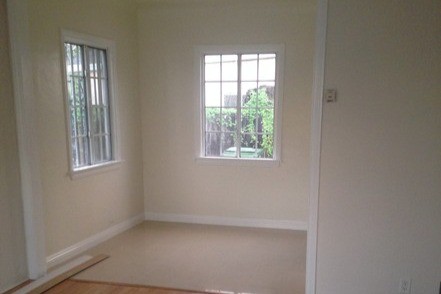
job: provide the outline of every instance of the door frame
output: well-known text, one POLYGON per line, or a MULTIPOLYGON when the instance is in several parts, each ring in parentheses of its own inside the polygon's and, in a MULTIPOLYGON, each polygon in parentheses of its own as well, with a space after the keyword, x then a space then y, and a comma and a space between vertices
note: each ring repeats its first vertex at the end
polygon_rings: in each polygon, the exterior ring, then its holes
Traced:
POLYGON ((315 294, 316 292, 318 229, 319 205, 320 179, 320 160, 321 150, 323 102, 323 98, 325 75, 326 42, 327 30, 328 0, 317 0, 317 2, 315 49, 313 76, 312 106, 311 123, 310 185, 309 206, 309 216, 307 236, 306 282, 305 294, 315 294))
POLYGON ((10 54, 15 106, 18 144, 22 203, 23 207, 25 239, 28 275, 30 279, 36 279, 46 274, 46 259, 44 213, 40 168, 38 127, 37 103, 34 93, 31 49, 29 39, 28 1, 7 0, 7 10, 10 44, 10 54))

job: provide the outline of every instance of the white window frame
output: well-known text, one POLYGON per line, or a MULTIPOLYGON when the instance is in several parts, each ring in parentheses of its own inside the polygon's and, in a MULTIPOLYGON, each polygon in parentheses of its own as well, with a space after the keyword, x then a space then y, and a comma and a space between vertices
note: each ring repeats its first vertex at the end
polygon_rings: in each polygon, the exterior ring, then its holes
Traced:
POLYGON ((116 47, 113 41, 98 37, 66 30, 61 30, 61 47, 63 86, 65 110, 67 146, 69 168, 68 175, 73 179, 111 170, 118 168, 121 162, 119 146, 118 133, 117 99, 116 95, 117 91, 116 81, 117 81, 115 66, 116 62, 116 47), (65 42, 69 42, 79 44, 106 50, 107 59, 108 83, 108 96, 110 107, 109 113, 110 119, 111 136, 112 158, 110 161, 78 168, 74 168, 72 153, 72 145, 70 115, 68 90, 67 88, 66 59, 64 46, 65 42))
POLYGON ((233 165, 256 166, 278 166, 281 161, 281 150, 282 136, 281 132, 282 124, 283 81, 284 69, 284 53, 285 49, 283 44, 266 44, 264 45, 216 46, 197 46, 195 49, 195 82, 196 96, 198 100, 197 106, 196 125, 197 132, 196 135, 196 162, 200 164, 215 165, 233 165), (257 158, 259 159, 241 158, 209 157, 205 156, 205 113, 204 111, 205 105, 203 93, 204 83, 203 79, 204 71, 204 56, 210 54, 264 54, 267 53, 276 53, 276 78, 275 91, 277 96, 275 100, 274 111, 275 111, 274 126, 274 149, 273 158, 257 158))

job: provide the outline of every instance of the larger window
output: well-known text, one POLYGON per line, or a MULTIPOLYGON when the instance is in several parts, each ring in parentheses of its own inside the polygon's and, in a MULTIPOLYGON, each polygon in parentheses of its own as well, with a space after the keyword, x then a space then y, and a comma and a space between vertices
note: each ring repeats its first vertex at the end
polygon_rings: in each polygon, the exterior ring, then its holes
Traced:
POLYGON ((202 53, 201 60, 201 96, 202 104, 201 156, 207 158, 214 158, 268 160, 278 159, 280 151, 279 139, 280 135, 279 124, 281 93, 280 80, 280 62, 282 53, 280 49, 270 50, 271 49, 240 52, 202 53))
POLYGON ((115 161, 115 151, 112 109, 113 107, 111 97, 112 93, 110 83, 114 81, 110 79, 109 56, 109 46, 98 46, 86 40, 68 40, 64 41, 64 51, 67 105, 71 164, 71 171, 78 171, 104 165, 115 161))

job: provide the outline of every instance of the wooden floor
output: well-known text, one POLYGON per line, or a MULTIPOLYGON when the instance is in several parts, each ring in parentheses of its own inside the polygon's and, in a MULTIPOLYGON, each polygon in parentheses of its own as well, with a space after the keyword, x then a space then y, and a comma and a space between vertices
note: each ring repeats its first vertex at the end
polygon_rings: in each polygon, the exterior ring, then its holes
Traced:
POLYGON ((123 284, 100 282, 83 281, 75 280, 68 279, 45 292, 49 294, 69 293, 102 294, 114 293, 133 294, 206 294, 203 292, 195 292, 191 291, 170 289, 154 287, 142 286, 123 284))

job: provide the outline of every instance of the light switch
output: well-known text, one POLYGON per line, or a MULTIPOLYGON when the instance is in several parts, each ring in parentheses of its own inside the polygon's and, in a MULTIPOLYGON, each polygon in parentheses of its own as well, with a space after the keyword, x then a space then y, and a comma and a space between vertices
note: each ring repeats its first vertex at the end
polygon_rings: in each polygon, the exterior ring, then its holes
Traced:
POLYGON ((337 93, 335 89, 327 89, 325 92, 325 102, 327 103, 331 103, 336 102, 337 98, 337 93))

